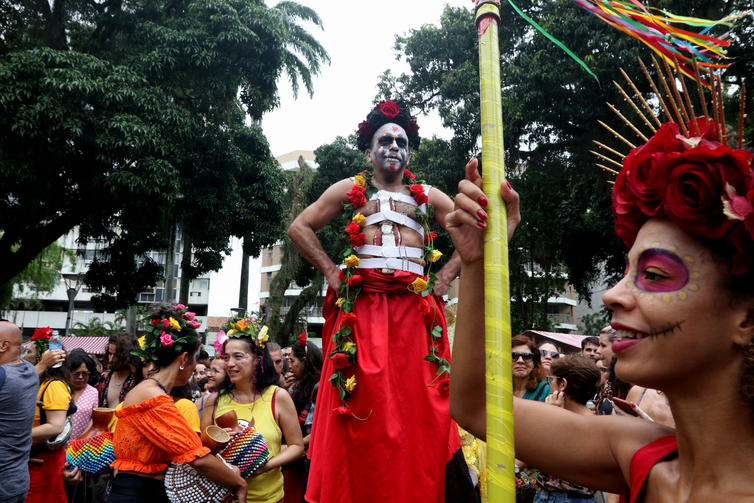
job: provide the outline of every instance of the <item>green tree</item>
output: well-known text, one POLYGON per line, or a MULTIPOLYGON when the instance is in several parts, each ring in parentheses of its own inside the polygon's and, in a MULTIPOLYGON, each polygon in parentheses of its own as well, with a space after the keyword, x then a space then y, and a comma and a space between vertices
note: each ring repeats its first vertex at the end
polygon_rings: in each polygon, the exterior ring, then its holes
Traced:
POLYGON ((598 312, 585 315, 580 317, 580 322, 578 326, 578 333, 586 335, 598 335, 602 329, 610 324, 610 317, 608 313, 602 312, 598 312))
POLYGON ((108 321, 104 322, 99 317, 93 317, 85 323, 77 322, 71 330, 72 335, 83 337, 101 337, 108 336, 114 332, 126 330, 124 326, 117 323, 108 321))
POLYGON ((261 128, 244 124, 247 112, 255 120, 278 104, 277 81, 290 59, 291 41, 305 39, 297 30, 292 37, 285 21, 312 14, 290 6, 274 11, 259 0, 110 1, 96 4, 82 1, 16 4, 10 0, 0 0, 0 12, 7 21, 0 26, 0 223, 6 239, 0 249, 0 285, 9 282, 58 237, 78 225, 81 244, 95 240, 104 244, 102 257, 87 272, 87 284, 103 291, 97 298, 108 311, 135 302, 137 292, 155 283, 164 271, 152 261, 139 259, 146 251, 167 248, 167 233, 161 228, 179 220, 195 251, 184 270, 190 278, 219 267, 231 236, 244 237, 245 250, 254 255, 281 236, 282 179, 261 128))

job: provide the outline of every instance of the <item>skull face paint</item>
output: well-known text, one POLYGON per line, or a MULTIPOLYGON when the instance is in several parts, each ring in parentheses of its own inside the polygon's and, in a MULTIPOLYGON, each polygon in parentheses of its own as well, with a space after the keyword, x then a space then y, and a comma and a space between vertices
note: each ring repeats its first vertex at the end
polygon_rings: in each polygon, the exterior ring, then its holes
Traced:
POLYGON ((406 167, 408 163, 410 155, 408 148, 408 137, 404 129, 392 123, 388 123, 381 127, 375 134, 372 140, 372 146, 367 152, 367 160, 372 163, 375 169, 382 169, 391 172, 396 172, 406 167))
POLYGON ((652 247, 647 249, 640 249, 638 258, 629 256, 627 262, 627 272, 631 279, 625 286, 633 291, 640 291, 639 296, 651 300, 657 298, 669 303, 675 296, 680 300, 686 300, 691 292, 698 290, 698 285, 691 281, 701 277, 700 272, 688 270, 690 266, 696 261, 690 256, 681 257, 675 253, 676 247, 672 245, 666 248, 661 248, 659 243, 652 243, 652 247), (633 265, 635 270, 630 270, 633 265), (671 295, 674 291, 676 295, 671 295))

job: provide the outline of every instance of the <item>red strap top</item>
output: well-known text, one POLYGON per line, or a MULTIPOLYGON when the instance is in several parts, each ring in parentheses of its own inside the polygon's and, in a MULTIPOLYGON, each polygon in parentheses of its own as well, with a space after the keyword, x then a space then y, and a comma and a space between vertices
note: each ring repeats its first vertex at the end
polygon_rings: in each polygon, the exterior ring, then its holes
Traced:
POLYGON ((180 463, 187 463, 210 452, 201 442, 199 437, 180 413, 169 395, 161 395, 127 407, 114 413, 118 420, 114 435, 114 452, 116 459, 111 466, 122 471, 134 471, 142 473, 158 473, 167 469, 169 462, 180 463))
MULTIPOLYGON (((630 470, 630 503, 637 503, 642 492, 647 479, 651 470, 657 463, 666 459, 671 459, 677 456, 677 440, 675 435, 670 435, 656 440, 644 446, 635 453, 631 461, 630 470)), ((625 498, 621 495, 621 503, 625 503, 625 498)))

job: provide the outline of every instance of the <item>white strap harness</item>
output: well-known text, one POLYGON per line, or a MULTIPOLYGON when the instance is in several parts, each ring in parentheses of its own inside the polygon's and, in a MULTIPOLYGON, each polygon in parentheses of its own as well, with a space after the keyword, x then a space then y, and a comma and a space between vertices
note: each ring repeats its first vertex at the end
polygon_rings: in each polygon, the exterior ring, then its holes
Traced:
POLYGON ((416 263, 411 261, 394 258, 371 258, 369 259, 360 259, 358 268, 375 269, 382 269, 386 268, 396 270, 400 270, 415 273, 422 276, 424 273, 423 267, 416 263))

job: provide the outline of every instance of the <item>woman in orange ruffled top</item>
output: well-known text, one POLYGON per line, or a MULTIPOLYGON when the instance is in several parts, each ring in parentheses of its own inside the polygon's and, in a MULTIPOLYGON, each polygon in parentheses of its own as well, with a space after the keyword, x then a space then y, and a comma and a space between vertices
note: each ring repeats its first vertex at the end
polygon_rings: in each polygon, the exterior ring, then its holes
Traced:
POLYGON ((245 503, 247 486, 237 467, 230 469, 202 445, 198 436, 178 410, 170 394, 172 387, 185 385, 193 373, 200 344, 196 331, 199 325, 185 306, 162 303, 149 306, 153 320, 148 328, 141 356, 156 365, 145 380, 130 391, 123 403, 123 409, 115 412, 119 422, 114 434, 114 450, 116 459, 111 466, 119 472, 114 479, 108 503, 168 502, 164 485, 164 475, 169 463, 188 463, 201 475, 232 490, 240 503, 245 503))

